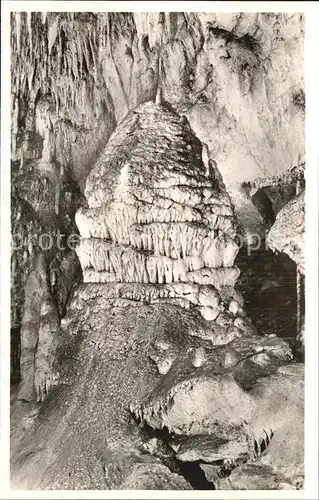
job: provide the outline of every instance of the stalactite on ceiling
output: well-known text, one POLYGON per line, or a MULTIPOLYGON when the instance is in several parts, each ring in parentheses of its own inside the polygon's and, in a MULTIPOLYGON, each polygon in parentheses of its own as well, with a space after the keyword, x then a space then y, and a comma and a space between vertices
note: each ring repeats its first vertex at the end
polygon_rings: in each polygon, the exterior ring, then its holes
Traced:
POLYGON ((34 157, 34 133, 39 133, 50 152, 44 149, 45 157, 50 159, 56 155, 65 168, 77 169, 75 178, 81 181, 83 168, 85 176, 95 160, 99 150, 104 145, 113 129, 115 120, 112 99, 107 86, 100 71, 101 58, 105 60, 106 55, 103 51, 100 37, 104 38, 107 32, 106 17, 90 14, 82 15, 71 13, 58 14, 54 13, 22 13, 13 13, 11 30, 12 60, 15 70, 12 74, 12 92, 13 96, 12 117, 12 161, 20 160, 20 166, 34 157), (85 155, 81 154, 80 145, 87 142, 87 132, 97 130, 88 148, 89 152, 85 155), (44 97, 50 102, 49 108, 43 116, 37 107, 44 97), (19 122, 21 113, 20 107, 25 101, 26 105, 25 127, 19 122), (38 127, 39 123, 47 121, 47 112, 50 116, 53 126, 38 127))

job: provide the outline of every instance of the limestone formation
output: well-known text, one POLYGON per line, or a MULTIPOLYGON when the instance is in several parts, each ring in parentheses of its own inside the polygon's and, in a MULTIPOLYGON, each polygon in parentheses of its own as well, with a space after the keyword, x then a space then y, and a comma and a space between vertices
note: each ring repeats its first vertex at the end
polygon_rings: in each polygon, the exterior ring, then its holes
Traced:
POLYGON ((234 489, 260 489, 256 476, 261 475, 267 468, 267 477, 262 489, 281 489, 283 484, 292 489, 299 489, 303 482, 303 366, 287 364, 291 355, 284 343, 272 338, 264 339, 238 339, 227 346, 209 351, 200 367, 192 365, 190 352, 180 352, 159 385, 142 405, 131 408, 137 417, 155 429, 168 429, 170 436, 170 443, 181 461, 201 461, 215 466, 215 483, 218 489, 230 489, 223 468, 226 463, 231 464, 230 480, 234 489), (251 478, 245 474, 249 467, 254 471, 251 478), (235 410, 240 407, 240 412, 235 410))
MULTIPOLYGON (((168 13, 37 13, 17 12, 12 15, 11 29, 12 33, 12 158, 24 171, 30 161, 44 156, 47 167, 53 173, 57 168, 53 160, 70 169, 73 177, 84 186, 87 175, 113 131, 129 111, 142 103, 155 98, 160 78, 163 99, 171 103, 178 112, 186 116, 197 136, 208 145, 210 154, 217 163, 240 215, 248 203, 252 216, 253 204, 238 194, 240 182, 279 173, 298 163, 299 156, 304 154, 304 91, 303 68, 304 16, 299 13, 196 13, 189 12, 168 13)), ((257 213, 253 220, 246 220, 247 225, 256 223, 257 213)))
POLYGON ((305 218, 304 214, 305 210, 305 192, 303 191, 283 208, 278 214, 275 222, 268 235, 267 239, 269 247, 278 252, 284 252, 297 264, 298 268, 302 274, 305 274, 304 247, 305 218))
MULTIPOLYGON (((264 446, 274 435, 283 436, 287 413, 301 436, 302 418, 293 410, 301 394, 289 391, 291 382, 283 367, 293 358, 289 346, 275 336, 258 337, 245 314, 241 295, 234 287, 238 272, 233 265, 238 249, 235 243, 236 223, 232 205, 217 172, 206 167, 203 161, 202 146, 187 122, 165 104, 147 103, 134 110, 118 127, 88 178, 85 192, 89 208, 79 210, 76 217, 82 237, 77 252, 83 269, 84 283, 77 288, 62 321, 59 341, 48 343, 52 325, 59 327, 51 301, 44 290, 40 315, 39 344, 35 365, 35 382, 38 398, 44 402, 24 437, 13 446, 12 465, 14 487, 79 489, 132 488, 188 489, 192 486, 181 478, 177 463, 202 461, 219 466, 217 477, 221 489, 226 475, 236 488, 237 483, 232 474, 244 462, 259 466, 264 446), (170 454, 162 454, 157 447, 149 448, 145 425, 158 430, 168 429, 170 454), (274 390, 290 392, 289 403, 274 409, 272 400, 274 390), (30 460, 28 450, 31 442, 35 453, 30 460), (232 468, 225 474, 224 464, 230 461, 232 468), (268 380, 265 388, 259 380, 264 377, 268 380), (52 412, 52 400, 57 407, 52 412), (52 365, 52 351, 56 359, 52 365)), ((293 481, 287 473, 271 469, 269 484, 293 481)), ((299 454, 296 460, 296 475, 302 476, 299 454)))
POLYGON ((40 322, 42 300, 48 289, 48 282, 46 268, 46 263, 44 255, 40 254, 36 260, 34 269, 28 276, 26 287, 26 295, 23 314, 21 332, 21 352, 20 365, 22 381, 20 385, 19 398, 29 401, 34 399, 35 392, 34 379, 34 360, 36 348, 37 347, 40 322))
MULTIPOLYGON (((198 138, 207 145, 205 166, 216 163, 234 203, 237 214, 247 234, 263 232, 262 220, 250 198, 240 192, 241 182, 284 172, 304 156, 304 110, 303 53, 304 19, 302 14, 268 13, 117 13, 16 12, 11 15, 12 103, 12 179, 23 208, 16 211, 13 206, 12 225, 14 234, 35 236, 30 245, 23 244, 23 249, 12 252, 12 327, 20 329, 26 279, 32 268, 32 258, 37 252, 34 244, 41 233, 53 230, 68 234, 75 231, 66 221, 67 217, 73 220, 75 210, 78 206, 87 176, 117 126, 133 108, 156 97, 157 88, 161 89, 161 99, 167 101, 182 115, 186 117, 198 138), (32 221, 27 215, 31 208, 32 221)), ((104 223, 97 217, 93 217, 97 226, 104 223)))
POLYGON ((50 293, 46 292, 43 296, 41 301, 40 320, 37 343, 34 360, 34 385, 37 397, 37 401, 42 401, 49 392, 50 387, 54 384, 57 377, 57 375, 54 371, 54 365, 57 347, 59 342, 59 331, 60 319, 58 314, 56 305, 54 302, 50 293))
MULTIPOLYGON (((11 18, 12 68, 12 127, 13 235, 22 234, 22 248, 12 249, 13 326, 21 329, 21 382, 12 388, 11 425, 11 485, 13 489, 84 490, 301 489, 304 483, 303 370, 287 340, 276 336, 277 329, 262 337, 248 316, 243 296, 237 285, 240 274, 238 257, 241 238, 266 229, 278 215, 268 235, 269 246, 293 259, 304 273, 303 240, 303 192, 282 208, 291 193, 272 192, 271 206, 277 209, 263 217, 242 187, 243 181, 284 175, 289 166, 299 164, 303 156, 304 93, 302 72, 303 16, 299 14, 145 13, 14 13, 11 18), (59 234, 79 236, 76 249, 53 246, 40 252, 38 241, 44 230, 50 238, 59 234), (28 233, 35 237, 26 247, 28 233)), ((277 285, 268 275, 261 292, 277 285)))
MULTIPOLYGON (((90 207, 86 210, 81 209, 75 216, 83 239, 76 250, 82 266, 84 282, 111 283, 139 283, 138 287, 131 286, 131 296, 119 290, 113 299, 119 304, 122 299, 143 300, 148 303, 165 302, 198 309, 207 320, 214 320, 227 309, 234 318, 241 313, 239 303, 231 295, 238 273, 234 263, 238 248, 235 241, 236 223, 230 199, 218 177, 217 170, 204 164, 203 158, 207 161, 201 144, 192 131, 186 119, 182 119, 165 104, 147 103, 135 109, 118 127, 88 178, 85 193, 90 207)), ((104 289, 115 291, 115 286, 104 289)))
POLYGON ((55 360, 56 349, 58 344, 59 325, 60 321, 58 311, 50 292, 49 281, 46 258, 44 254, 40 253, 35 261, 34 267, 27 280, 26 291, 22 322, 21 335, 21 347, 20 368, 21 382, 19 387, 18 398, 25 401, 41 401, 48 393, 49 389, 55 382, 56 377, 54 371, 53 365, 55 360))

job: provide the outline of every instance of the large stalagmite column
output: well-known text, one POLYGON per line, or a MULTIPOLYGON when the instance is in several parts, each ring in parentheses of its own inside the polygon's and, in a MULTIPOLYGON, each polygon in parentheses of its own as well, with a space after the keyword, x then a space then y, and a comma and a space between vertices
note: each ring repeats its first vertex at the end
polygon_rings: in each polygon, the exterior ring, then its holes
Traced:
POLYGON ((203 162, 202 145, 191 130, 187 120, 166 107, 158 100, 144 104, 129 114, 116 130, 88 179, 85 192, 89 207, 88 211, 82 209, 75 215, 82 239, 77 251, 82 267, 85 282, 121 283, 139 283, 139 294, 143 293, 148 300, 161 298, 188 307, 198 308, 206 320, 214 320, 225 310, 224 302, 232 304, 230 310, 237 315, 241 305, 233 299, 235 285, 239 272, 234 263, 238 248, 234 240, 236 233, 232 206, 224 187, 212 170, 203 162), (154 293, 154 284, 159 293, 154 293))

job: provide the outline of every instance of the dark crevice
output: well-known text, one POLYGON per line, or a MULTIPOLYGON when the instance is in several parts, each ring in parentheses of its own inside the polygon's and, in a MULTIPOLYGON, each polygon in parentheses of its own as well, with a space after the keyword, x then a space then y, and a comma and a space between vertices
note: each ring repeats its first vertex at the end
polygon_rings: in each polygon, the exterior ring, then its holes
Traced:
POLYGON ((147 53, 151 51, 149 43, 149 36, 147 35, 142 35, 141 44, 144 51, 144 52, 148 52, 147 53))
POLYGON ((249 182, 245 182, 241 185, 243 190, 248 197, 250 197, 254 205, 257 209, 262 217, 267 230, 274 224, 276 217, 276 212, 278 212, 272 202, 271 198, 265 188, 261 188, 257 190, 252 195, 253 184, 249 182))
POLYGON ((168 428, 165 426, 162 427, 162 429, 156 429, 152 427, 144 421, 141 421, 141 419, 137 417, 133 414, 131 413, 132 417, 136 424, 140 427, 142 435, 147 438, 157 438, 162 440, 163 442, 168 443, 173 441, 177 436, 175 433, 170 432, 168 428))
POLYGON ((240 42, 240 44, 246 48, 251 51, 254 51, 257 45, 257 42, 248 34, 247 34, 240 38, 238 38, 238 42, 240 42))
POLYGON ((224 29, 218 27, 210 26, 209 28, 209 32, 213 34, 215 37, 224 39, 226 42, 227 43, 234 39, 235 37, 233 33, 224 29))
MULTIPOLYGON (((305 297, 303 280, 299 277, 300 293, 299 309, 300 313, 297 318, 297 270, 296 263, 283 253, 273 253, 268 247, 264 235, 259 243, 251 252, 248 247, 242 248, 235 262, 241 270, 241 275, 237 283, 238 288, 242 291, 245 301, 245 309, 248 315, 252 320, 261 335, 274 333, 288 341, 296 357, 300 360, 299 350, 301 346, 296 336, 298 335, 305 311, 304 302, 305 297)), ((300 190, 304 188, 304 175, 296 168, 290 170, 289 175, 282 175, 275 178, 259 179, 253 182, 243 182, 242 187, 247 196, 250 197, 263 219, 266 235, 274 223, 279 212, 289 201, 295 198, 298 185, 300 190)))
POLYGON ((179 464, 181 474, 191 485, 195 490, 214 490, 216 489, 213 483, 208 481, 203 470, 201 469, 200 464, 206 462, 200 461, 196 461, 192 462, 180 462, 180 466, 179 464))
POLYGON ((264 429, 265 437, 260 439, 258 443, 255 439, 254 444, 254 448, 255 458, 259 458, 264 452, 268 447, 271 440, 274 436, 274 434, 272 430, 270 429, 269 435, 264 429))
POLYGON ((11 357, 10 355, 11 360, 10 381, 12 385, 16 384, 16 383, 20 382, 20 352, 21 348, 20 329, 19 327, 15 327, 10 329, 11 343, 11 357))
POLYGON ((305 93, 303 89, 299 89, 299 90, 294 92, 292 96, 293 102, 294 105, 304 111, 305 109, 305 93))
POLYGON ((273 438, 274 434, 272 430, 271 429, 269 434, 268 435, 264 429, 265 437, 260 440, 259 443, 255 440, 254 443, 254 449, 255 457, 258 458, 262 455, 262 454, 268 447, 271 439, 273 438))
POLYGON ((88 76, 89 72, 89 71, 86 60, 84 53, 83 52, 82 61, 82 66, 84 70, 85 74, 87 74, 88 76))
POLYGON ((263 218, 266 228, 270 228, 274 224, 276 217, 276 215, 273 209, 272 203, 271 201, 263 189, 259 189, 256 193, 252 195, 251 199, 253 203, 256 207, 263 218))
POLYGON ((228 31, 219 27, 209 26, 209 32, 213 34, 216 38, 220 38, 225 40, 226 46, 228 43, 235 42, 240 46, 252 52, 256 53, 259 49, 259 45, 257 41, 252 37, 248 33, 241 37, 236 36, 232 31, 228 31))
POLYGON ((176 439, 180 439, 181 436, 178 436, 174 433, 170 432, 168 428, 165 426, 161 429, 155 429, 137 417, 133 414, 131 414, 134 421, 139 427, 142 435, 144 438, 149 439, 156 438, 160 440, 166 452, 166 456, 161 455, 161 459, 164 465, 166 465, 171 471, 171 472, 179 474, 184 477, 195 490, 215 490, 215 487, 213 483, 208 481, 203 470, 201 469, 200 464, 203 464, 207 462, 199 460, 192 462, 184 462, 176 458, 176 452, 172 449, 171 445, 176 439))
POLYGON ((62 27, 61 26, 60 34, 61 52, 61 57, 60 59, 61 61, 60 70, 61 75, 65 69, 64 56, 66 52, 67 42, 67 37, 62 27))

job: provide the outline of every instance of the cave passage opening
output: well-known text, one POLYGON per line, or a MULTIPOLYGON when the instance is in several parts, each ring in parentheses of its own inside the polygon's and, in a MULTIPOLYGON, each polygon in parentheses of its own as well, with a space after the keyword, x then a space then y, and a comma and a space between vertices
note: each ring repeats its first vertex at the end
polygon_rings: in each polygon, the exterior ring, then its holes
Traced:
POLYGON ((305 290, 304 277, 299 274, 299 283, 297 283, 297 264, 282 252, 277 254, 268 249, 264 241, 260 248, 249 252, 248 246, 243 246, 237 257, 236 262, 241 271, 237 284, 245 300, 245 309, 260 335, 276 334, 278 337, 286 339, 295 353, 299 346, 297 338, 299 331, 299 324, 305 313, 305 290), (299 287, 299 315, 298 311, 297 287, 299 287))

